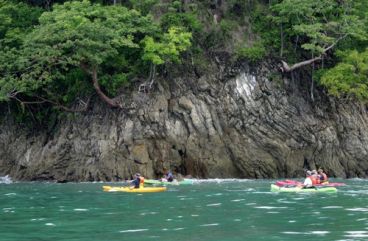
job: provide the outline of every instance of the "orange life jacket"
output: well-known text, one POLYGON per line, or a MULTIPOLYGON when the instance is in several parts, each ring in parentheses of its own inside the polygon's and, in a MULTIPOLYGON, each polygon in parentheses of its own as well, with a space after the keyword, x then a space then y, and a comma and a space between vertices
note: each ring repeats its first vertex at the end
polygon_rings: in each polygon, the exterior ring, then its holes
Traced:
POLYGON ((313 175, 309 177, 311 179, 312 183, 312 185, 320 184, 319 183, 319 179, 317 178, 313 175))
POLYGON ((140 176, 140 185, 144 185, 144 177, 142 176, 140 176))

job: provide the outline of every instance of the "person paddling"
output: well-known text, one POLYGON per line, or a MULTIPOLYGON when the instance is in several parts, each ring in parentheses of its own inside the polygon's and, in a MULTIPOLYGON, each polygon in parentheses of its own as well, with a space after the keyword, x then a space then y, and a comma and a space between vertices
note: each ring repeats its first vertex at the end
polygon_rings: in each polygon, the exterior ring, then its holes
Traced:
POLYGON ((319 168, 321 169, 318 169, 319 179, 321 184, 328 184, 329 182, 328 183, 328 178, 326 174, 327 173, 324 173, 323 169, 319 168))
POLYGON ((302 187, 304 188, 308 188, 313 187, 312 176, 312 172, 308 170, 306 173, 306 177, 305 179, 302 187))
POLYGON ((137 189, 141 187, 143 188, 144 184, 144 177, 142 176, 138 173, 137 173, 133 176, 135 177, 133 181, 131 183, 133 184, 132 189, 135 188, 137 189))
POLYGON ((163 170, 164 175, 161 179, 162 182, 172 182, 174 181, 174 177, 173 173, 169 170, 169 172, 165 167, 163 170))
POLYGON ((312 181, 312 185, 314 186, 320 184, 320 180, 318 174, 316 170, 312 170, 311 173, 312 175, 310 177, 312 181))
POLYGON ((173 182, 174 181, 174 177, 171 171, 169 171, 166 175, 165 177, 168 182, 173 182))

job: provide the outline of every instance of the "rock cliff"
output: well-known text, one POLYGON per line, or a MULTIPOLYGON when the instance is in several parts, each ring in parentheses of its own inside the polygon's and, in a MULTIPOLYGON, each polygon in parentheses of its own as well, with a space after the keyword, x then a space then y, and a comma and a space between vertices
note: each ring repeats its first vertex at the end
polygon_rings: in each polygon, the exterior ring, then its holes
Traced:
POLYGON ((9 174, 14 180, 101 181, 123 180, 130 177, 132 173, 139 172, 149 177, 156 177, 162 174, 163 168, 171 169, 183 175, 205 178, 265 178, 302 177, 304 169, 324 168, 330 176, 347 177, 366 177, 368 173, 368 120, 365 108, 355 103, 348 103, 329 98, 322 90, 315 89, 315 101, 309 99, 309 87, 306 78, 291 78, 287 76, 276 78, 273 74, 275 68, 264 65, 252 68, 246 65, 237 67, 224 67, 219 63, 211 72, 200 76, 188 72, 173 77, 168 75, 157 80, 154 90, 147 94, 137 93, 136 89, 121 96, 126 108, 122 110, 112 109, 96 100, 88 112, 60 119, 51 132, 41 130, 36 132, 21 128, 8 118, 3 118, 0 125, 0 177, 9 174))

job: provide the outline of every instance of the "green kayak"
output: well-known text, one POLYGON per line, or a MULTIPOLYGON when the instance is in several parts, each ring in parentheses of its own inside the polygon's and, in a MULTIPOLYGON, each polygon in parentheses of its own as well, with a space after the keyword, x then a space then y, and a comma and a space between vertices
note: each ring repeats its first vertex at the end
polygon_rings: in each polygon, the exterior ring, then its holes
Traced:
POLYGON ((334 187, 316 187, 310 188, 292 187, 280 187, 276 185, 272 184, 271 185, 271 192, 324 192, 328 193, 337 192, 337 189, 334 187))
POLYGON ((186 185, 192 185, 194 181, 191 179, 185 179, 181 181, 173 180, 175 181, 170 182, 157 180, 151 179, 145 179, 144 183, 150 185, 148 184, 155 185, 186 185))

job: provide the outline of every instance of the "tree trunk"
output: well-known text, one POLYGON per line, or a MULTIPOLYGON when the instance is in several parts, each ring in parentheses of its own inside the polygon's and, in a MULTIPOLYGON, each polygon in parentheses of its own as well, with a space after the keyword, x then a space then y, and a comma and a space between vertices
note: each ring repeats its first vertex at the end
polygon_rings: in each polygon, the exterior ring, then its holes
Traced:
POLYGON ((120 104, 118 104, 116 100, 112 99, 104 94, 100 87, 99 82, 98 84, 97 72, 97 68, 95 67, 93 67, 92 71, 91 71, 93 83, 93 85, 97 93, 102 100, 109 105, 109 106, 114 107, 122 108, 120 104))

